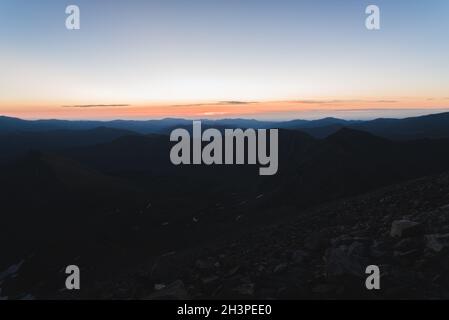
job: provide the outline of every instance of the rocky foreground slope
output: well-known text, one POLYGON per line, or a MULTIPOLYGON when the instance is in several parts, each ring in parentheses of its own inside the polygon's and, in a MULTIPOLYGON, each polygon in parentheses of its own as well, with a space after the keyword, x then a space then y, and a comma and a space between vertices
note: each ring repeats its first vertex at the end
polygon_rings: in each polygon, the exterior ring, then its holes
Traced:
POLYGON ((89 291, 89 295, 105 298, 172 299, 216 299, 220 298, 267 299, 388 298, 424 298, 428 299, 449 298, 449 173, 424 178, 387 188, 371 193, 298 213, 295 217, 276 225, 262 228, 236 240, 218 244, 207 244, 204 248, 182 253, 170 252, 155 259, 113 282, 99 283, 89 291), (368 291, 365 287, 365 267, 373 264, 379 266, 381 271, 381 290, 368 291))

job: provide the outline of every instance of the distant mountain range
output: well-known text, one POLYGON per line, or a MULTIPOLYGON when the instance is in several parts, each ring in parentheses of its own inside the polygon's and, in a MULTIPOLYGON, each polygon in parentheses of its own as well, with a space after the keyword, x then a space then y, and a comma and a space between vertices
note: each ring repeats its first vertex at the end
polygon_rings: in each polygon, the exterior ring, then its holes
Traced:
MULTIPOLYGON (((397 140, 403 140, 421 138, 442 138, 449 137, 449 112, 401 119, 381 118, 369 121, 353 120, 346 120, 334 118, 325 118, 317 120, 295 120, 279 122, 271 121, 261 121, 249 119, 238 119, 202 120, 203 124, 209 127, 248 128, 276 128, 302 130, 317 138, 322 138, 334 133, 343 127, 351 128, 369 132, 379 136, 397 140)), ((8 117, 0 116, 0 134, 8 134, 22 132, 41 132, 57 130, 89 130, 99 128, 106 128, 130 131, 141 134, 166 134, 176 127, 183 127, 191 125, 192 120, 171 118, 156 120, 147 120, 143 121, 131 120, 97 121, 40 120, 31 121, 8 117)))

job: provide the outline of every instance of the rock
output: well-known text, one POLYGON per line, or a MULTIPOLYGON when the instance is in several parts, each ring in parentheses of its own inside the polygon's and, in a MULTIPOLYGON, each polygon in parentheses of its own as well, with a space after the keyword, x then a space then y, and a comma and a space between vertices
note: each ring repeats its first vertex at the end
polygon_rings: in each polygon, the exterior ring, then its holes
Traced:
POLYGON ((349 245, 355 242, 367 243, 371 243, 372 241, 372 239, 367 237, 355 237, 347 235, 343 235, 332 239, 331 242, 332 246, 336 247, 340 245, 349 245))
POLYGON ((254 294, 254 289, 255 285, 252 283, 244 283, 246 284, 242 284, 237 287, 233 289, 233 291, 241 295, 246 296, 253 296, 254 294))
POLYGON ((328 241, 329 241, 327 237, 328 236, 328 232, 323 230, 321 231, 312 233, 307 237, 305 238, 304 243, 304 247, 312 251, 323 249, 328 245, 328 241))
MULTIPOLYGON (((8 297, 6 296, 2 296, 2 288, 0 288, 0 301, 7 300, 8 300, 8 297)), ((0 286, 2 283, 3 282, 0 282, 0 286)))
POLYGON ((172 283, 163 289, 160 290, 153 293, 146 298, 146 300, 185 300, 189 299, 189 296, 183 282, 181 280, 177 280, 172 283))
POLYGON ((440 252, 445 248, 449 247, 449 233, 447 234, 435 234, 427 235, 425 236, 427 248, 435 252, 440 252))
POLYGON ((318 294, 327 294, 331 293, 335 291, 335 286, 330 284, 318 284, 312 288, 312 292, 318 294))
POLYGON ((380 258, 385 256, 386 255, 386 251, 389 248, 384 241, 381 241, 375 240, 371 246, 370 251, 371 256, 375 258, 380 258))
POLYGON ((197 260, 195 264, 198 269, 202 269, 204 270, 209 269, 213 269, 214 267, 214 262, 211 260, 197 260))
POLYGON ((281 273, 285 271, 286 271, 287 267, 287 264, 286 263, 282 263, 278 265, 273 269, 273 273, 281 273))
POLYGON ((352 256, 360 256, 358 257, 366 256, 367 254, 367 245, 364 243, 363 243, 356 241, 349 245, 348 249, 348 253, 352 256))
POLYGON ((158 291, 163 289, 167 287, 166 286, 165 284, 155 284, 154 287, 154 289, 158 291))
POLYGON ((408 237, 415 236, 423 232, 423 226, 419 223, 408 220, 395 220, 397 221, 393 221, 391 228, 390 235, 393 237, 408 237))
POLYGON ((18 263, 10 266, 9 268, 2 272, 0 272, 0 281, 2 282, 9 277, 11 278, 15 278, 16 277, 19 270, 21 268, 25 261, 23 260, 18 263))
POLYGON ((212 283, 220 279, 219 278, 219 277, 214 275, 212 276, 206 277, 201 280, 203 284, 207 285, 208 284, 212 283))
POLYGON ((218 295, 223 288, 223 284, 222 286, 221 284, 213 290, 212 295, 214 297, 218 295))
POLYGON ((225 276, 227 277, 231 277, 237 273, 239 271, 240 267, 239 265, 237 266, 236 266, 231 269, 227 272, 225 276))
POLYGON ((402 251, 396 251, 394 252, 394 256, 398 258, 416 258, 420 256, 422 252, 420 250, 416 249, 410 249, 412 250, 402 251))
POLYGON ((171 275, 177 272, 178 267, 174 261, 172 256, 166 256, 161 256, 161 258, 155 261, 150 271, 149 277, 158 281, 158 283, 166 283, 173 280, 171 275))
POLYGON ((398 250, 407 250, 411 249, 416 245, 415 240, 414 242, 412 238, 407 238, 403 239, 395 244, 394 248, 398 250))
POLYGON ((262 265, 258 265, 257 270, 257 271, 261 273, 265 271, 267 269, 262 265))
POLYGON ((366 248, 362 243, 356 242, 348 246, 342 245, 336 248, 331 248, 326 251, 325 259, 327 263, 326 266, 326 271, 328 276, 337 276, 346 275, 361 276, 364 272, 364 267, 367 263, 365 255, 366 253, 366 248))
POLYGON ((291 260, 295 263, 299 264, 303 263, 306 258, 307 258, 308 254, 306 251, 301 250, 297 250, 293 252, 291 256, 291 260))

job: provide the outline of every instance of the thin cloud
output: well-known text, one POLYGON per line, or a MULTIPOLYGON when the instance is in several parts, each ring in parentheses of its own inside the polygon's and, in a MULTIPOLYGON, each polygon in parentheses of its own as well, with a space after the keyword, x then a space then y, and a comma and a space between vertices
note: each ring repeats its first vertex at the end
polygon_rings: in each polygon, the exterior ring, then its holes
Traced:
POLYGON ((203 112, 205 113, 201 113, 200 115, 207 116, 215 116, 228 114, 228 112, 203 112))
POLYGON ((312 100, 294 100, 290 101, 286 101, 284 102, 292 103, 296 103, 313 104, 320 104, 325 103, 324 101, 312 100))
POLYGON ((354 112, 377 111, 406 111, 435 110, 445 110, 441 108, 360 108, 362 109, 353 108, 351 109, 327 109, 323 110, 323 109, 316 111, 322 111, 343 112, 349 112, 347 111, 354 112))
POLYGON ((301 100, 285 101, 291 103, 313 104, 325 105, 326 104, 347 103, 365 103, 369 102, 374 103, 396 103, 399 101, 393 100, 337 100, 333 99, 335 100, 301 100))
POLYGON ((240 101, 220 101, 218 102, 204 103, 188 104, 184 104, 172 105, 172 107, 192 107, 209 106, 213 106, 232 105, 243 105, 254 104, 258 102, 240 101))
POLYGON ((222 104, 226 105, 243 104, 253 104, 257 102, 238 101, 221 101, 217 104, 223 105, 222 104))
POLYGON ((100 108, 119 107, 128 107, 131 105, 127 104, 87 104, 83 105, 65 105, 61 107, 68 108, 100 108))

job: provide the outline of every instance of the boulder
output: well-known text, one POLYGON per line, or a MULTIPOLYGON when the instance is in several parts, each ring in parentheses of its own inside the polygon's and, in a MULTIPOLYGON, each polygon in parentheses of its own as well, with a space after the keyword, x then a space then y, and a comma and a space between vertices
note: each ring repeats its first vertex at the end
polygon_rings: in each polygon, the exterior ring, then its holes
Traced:
POLYGON ((404 238, 395 244, 394 247, 396 249, 411 249, 409 248, 413 247, 413 242, 412 238, 404 238))
POLYGON ((253 296, 254 294, 254 289, 255 285, 252 283, 245 283, 243 284, 242 284, 233 289, 234 292, 240 295, 245 296, 253 296))
POLYGON ((336 248, 333 247, 327 250, 325 258, 326 262, 326 269, 328 276, 335 276, 350 275, 359 277, 363 275, 364 271, 364 267, 367 263, 365 253, 366 255, 366 247, 359 242, 355 242, 348 246, 342 245, 336 248))
POLYGON ((206 285, 210 284, 219 280, 219 277, 215 275, 213 275, 211 276, 205 277, 201 280, 204 285, 206 285))
POLYGON ((445 248, 449 247, 449 233, 447 234, 435 234, 427 235, 425 236, 426 242, 426 247, 431 250, 435 252, 440 252, 445 248))
POLYGON ((392 222, 392 224, 390 233, 391 237, 395 237, 399 238, 404 237, 410 237, 415 236, 421 234, 423 230, 423 226, 419 223, 408 220, 397 220, 392 222))
POLYGON ((307 259, 308 255, 308 254, 306 251, 302 250, 296 250, 292 253, 291 258, 291 259, 294 263, 301 264, 307 259))
POLYGON ((214 269, 215 265, 214 266, 215 262, 213 260, 209 259, 205 260, 200 259, 196 261, 195 265, 198 269, 205 270, 210 269, 214 269))
POLYGON ((320 230, 322 231, 315 232, 306 237, 304 241, 304 247, 309 250, 314 251, 318 250, 325 249, 328 244, 329 241, 328 236, 328 232, 325 230, 320 230))
POLYGON ((273 269, 273 273, 281 273, 287 270, 288 265, 286 263, 282 263, 278 265, 273 269))
POLYGON ((186 289, 185 288, 183 281, 179 280, 177 280, 172 283, 164 288, 153 293, 146 298, 146 300, 185 300, 189 299, 189 296, 186 289))
POLYGON ((394 251, 394 257, 401 259, 415 259, 421 255, 422 253, 422 251, 418 249, 413 249, 409 250, 405 250, 401 251, 401 250, 394 251))

